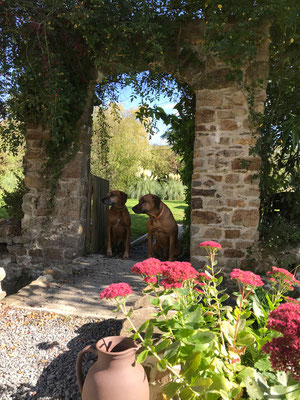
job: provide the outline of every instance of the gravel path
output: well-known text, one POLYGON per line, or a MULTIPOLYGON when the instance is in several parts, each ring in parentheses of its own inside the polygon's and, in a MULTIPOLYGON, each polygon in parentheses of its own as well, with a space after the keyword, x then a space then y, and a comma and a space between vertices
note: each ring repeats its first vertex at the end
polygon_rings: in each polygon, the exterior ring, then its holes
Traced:
MULTIPOLYGON (((31 312, 27 310, 8 308, 0 308, 0 400, 17 399, 65 399, 79 400, 80 396, 76 381, 75 365, 78 352, 88 344, 93 344, 102 337, 119 334, 122 326, 122 320, 111 319, 102 321, 98 320, 60 316, 54 313, 31 312)), ((95 357, 90 353, 85 356, 84 367, 85 374, 94 361, 95 357)))
MULTIPOLYGON (((0 306, 0 400, 17 399, 37 399, 80 400, 80 395, 76 380, 75 365, 78 352, 88 344, 94 344, 103 337, 120 334, 123 323, 122 315, 113 313, 114 306, 107 300, 99 301, 99 292, 110 283, 122 281, 130 283, 134 292, 130 303, 134 303, 141 294, 141 290, 144 286, 142 280, 137 275, 130 272, 131 268, 136 262, 147 258, 147 249, 144 242, 132 249, 130 260, 123 260, 118 257, 108 258, 102 255, 94 255, 84 258, 78 259, 75 265, 76 269, 72 276, 60 281, 54 281, 47 284, 27 286, 14 295, 6 297, 7 302, 0 306)), ((85 375, 96 358, 93 354, 89 353, 84 357, 83 370, 85 375)))

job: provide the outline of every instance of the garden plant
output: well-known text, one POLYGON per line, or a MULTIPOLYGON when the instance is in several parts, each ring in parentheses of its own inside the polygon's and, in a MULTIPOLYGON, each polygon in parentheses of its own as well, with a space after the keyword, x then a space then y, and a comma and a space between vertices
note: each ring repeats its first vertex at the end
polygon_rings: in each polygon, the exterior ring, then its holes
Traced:
POLYGON ((207 250, 209 263, 203 271, 199 272, 188 262, 162 262, 152 257, 133 266, 132 272, 141 275, 147 285, 144 291, 157 311, 139 327, 135 327, 131 317, 134 310, 126 308, 126 301, 133 289, 126 283, 118 283, 112 284, 100 293, 100 298, 112 299, 128 320, 133 332, 133 338, 141 342, 142 348, 137 360, 143 364, 149 354, 157 359, 157 370, 170 372, 170 382, 163 388, 166 398, 182 400, 203 399, 213 400, 222 399, 280 399, 295 400, 300 398, 300 302, 286 295, 300 283, 289 271, 274 266, 267 274, 266 283, 257 275, 252 272, 234 268, 229 276, 237 283, 239 290, 230 296, 224 288, 220 289, 222 281, 221 271, 217 269, 216 255, 221 248, 219 243, 210 241, 199 244, 207 250))

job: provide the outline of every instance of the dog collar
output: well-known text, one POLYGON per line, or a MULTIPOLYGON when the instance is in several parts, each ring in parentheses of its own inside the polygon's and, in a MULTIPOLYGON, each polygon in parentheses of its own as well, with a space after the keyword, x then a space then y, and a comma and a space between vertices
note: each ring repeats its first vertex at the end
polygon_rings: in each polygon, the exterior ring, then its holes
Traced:
POLYGON ((154 221, 159 219, 162 215, 165 207, 164 208, 164 204, 160 212, 154 219, 154 221))
POLYGON ((125 210, 126 206, 120 207, 118 207, 114 205, 111 207, 114 207, 117 211, 121 211, 125 210))

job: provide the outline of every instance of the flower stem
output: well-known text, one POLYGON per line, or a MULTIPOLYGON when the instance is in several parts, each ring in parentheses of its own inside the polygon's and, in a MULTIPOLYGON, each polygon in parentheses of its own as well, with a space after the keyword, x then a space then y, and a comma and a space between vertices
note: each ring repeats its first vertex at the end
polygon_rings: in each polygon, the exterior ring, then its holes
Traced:
MULTIPOLYGON (((161 361, 161 359, 158 355, 158 354, 153 351, 150 346, 144 344, 144 340, 140 333, 138 331, 128 315, 125 304, 120 304, 117 300, 117 303, 120 309, 127 319, 130 325, 134 331, 136 333, 143 344, 143 346, 159 361, 161 361)), ((186 386, 190 387, 189 388, 193 393, 195 396, 199 397, 198 393, 193 390, 190 386, 185 384, 187 383, 185 381, 169 364, 168 362, 166 368, 181 382, 186 386)))

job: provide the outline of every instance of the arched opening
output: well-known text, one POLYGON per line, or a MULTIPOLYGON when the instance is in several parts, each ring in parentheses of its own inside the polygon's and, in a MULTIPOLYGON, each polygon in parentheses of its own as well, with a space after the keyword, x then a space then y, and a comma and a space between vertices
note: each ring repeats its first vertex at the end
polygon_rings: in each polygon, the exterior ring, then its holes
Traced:
MULTIPOLYGON (((107 207, 101 204, 100 197, 106 195, 109 180, 111 190, 116 189, 124 191, 128 194, 128 203, 131 221, 131 242, 135 245, 142 242, 140 236, 143 235, 145 240, 147 231, 146 224, 148 219, 147 215, 136 215, 131 210, 141 196, 150 193, 158 196, 171 210, 176 221, 180 223, 179 231, 185 245, 185 257, 188 257, 189 245, 190 189, 191 183, 194 134, 194 94, 188 84, 176 81, 170 74, 147 72, 108 78, 96 86, 96 94, 99 104, 94 108, 93 119, 94 123, 91 152, 91 173, 108 181, 99 180, 93 177, 89 191, 93 192, 91 203, 91 225, 88 224, 87 241, 91 252, 103 251, 105 246, 106 227, 105 223, 107 207), (150 143, 156 138, 165 145, 159 147, 150 143), (163 142, 158 133, 162 128, 166 131, 163 142), (127 97, 126 110, 120 101, 127 97), (182 224, 184 219, 185 229, 182 224), (163 106, 167 102, 167 107, 163 106)), ((147 258, 146 245, 141 252, 147 258)))

